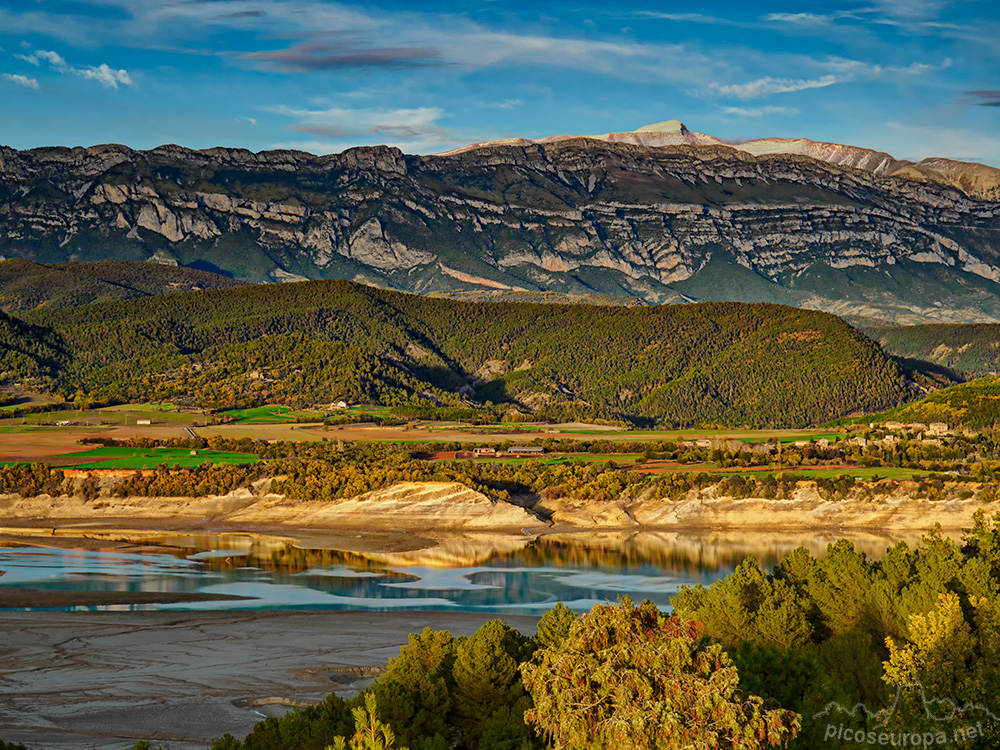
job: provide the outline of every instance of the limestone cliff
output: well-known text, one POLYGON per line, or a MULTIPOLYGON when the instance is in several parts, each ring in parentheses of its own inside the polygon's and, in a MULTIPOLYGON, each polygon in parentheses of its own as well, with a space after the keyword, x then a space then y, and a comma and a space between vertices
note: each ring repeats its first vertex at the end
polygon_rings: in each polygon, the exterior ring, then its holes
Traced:
POLYGON ((608 134, 607 140, 570 138, 543 143, 488 144, 444 156, 409 156, 389 147, 360 148, 325 157, 290 151, 253 153, 237 149, 188 150, 173 145, 142 152, 115 145, 23 151, 0 147, 0 255, 49 263, 70 260, 148 260, 222 272, 250 280, 291 281, 306 278, 346 278, 422 293, 456 293, 474 290, 616 294, 652 302, 721 299, 780 302, 897 322, 1000 320, 1000 207, 992 168, 933 159, 914 165, 862 154, 799 144, 799 153, 770 153, 767 144, 739 149, 681 132, 671 133, 608 134))

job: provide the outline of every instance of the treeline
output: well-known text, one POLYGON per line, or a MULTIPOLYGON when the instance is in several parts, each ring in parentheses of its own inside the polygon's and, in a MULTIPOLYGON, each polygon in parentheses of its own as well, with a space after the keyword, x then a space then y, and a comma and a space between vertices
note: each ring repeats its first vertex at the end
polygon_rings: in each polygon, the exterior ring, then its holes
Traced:
MULTIPOLYGON (((720 492, 738 498, 790 499, 801 482, 812 481, 823 498, 835 501, 853 495, 872 498, 891 494, 900 487, 897 481, 855 481, 852 464, 844 464, 840 477, 806 477, 792 469, 775 474, 727 475, 701 470, 705 460, 738 467, 771 460, 773 466, 863 459, 866 466, 900 464, 900 456, 911 460, 908 465, 936 470, 950 469, 954 474, 924 477, 917 485, 920 495, 932 500, 972 497, 978 483, 986 483, 978 490, 983 500, 997 496, 995 484, 1000 475, 1000 462, 995 441, 985 434, 977 442, 948 447, 903 444, 860 454, 857 449, 798 447, 770 455, 685 446, 666 441, 656 443, 550 440, 540 441, 550 450, 565 451, 567 460, 552 463, 533 459, 513 461, 430 460, 435 451, 472 450, 480 444, 425 444, 345 443, 341 441, 258 443, 252 440, 194 439, 110 441, 90 439, 86 442, 149 448, 157 446, 257 454, 264 461, 246 466, 204 464, 191 468, 177 468, 164 464, 152 472, 123 479, 112 490, 116 496, 157 496, 196 497, 230 492, 262 479, 277 477, 270 490, 296 500, 330 502, 353 497, 402 482, 458 482, 499 501, 531 497, 542 501, 567 497, 603 503, 637 498, 678 500, 691 491, 718 485, 720 492), (694 466, 688 471, 645 473, 629 463, 614 461, 614 455, 641 452, 640 462, 665 460, 694 466), (572 460, 575 454, 583 458, 592 454, 607 456, 605 461, 572 460)), ((60 485, 62 475, 40 464, 0 469, 0 488, 25 495, 68 490, 69 484, 60 485)))
POLYGON ((973 428, 1000 428, 1000 376, 988 376, 931 393, 917 401, 878 415, 880 421, 918 422, 922 423, 939 422, 973 428))
POLYGON ((823 422, 851 412, 885 409, 910 397, 903 371, 870 340, 830 314, 773 305, 727 303, 633 308, 507 303, 468 303, 411 296, 344 282, 311 282, 158 297, 55 311, 40 309, 23 316, 64 342, 66 354, 59 361, 54 388, 69 399, 81 393, 92 401, 170 400, 213 408, 243 408, 275 400, 297 407, 342 398, 417 409, 437 405, 462 409, 503 404, 520 411, 536 410, 555 419, 598 418, 678 425, 708 423, 782 427, 823 422))

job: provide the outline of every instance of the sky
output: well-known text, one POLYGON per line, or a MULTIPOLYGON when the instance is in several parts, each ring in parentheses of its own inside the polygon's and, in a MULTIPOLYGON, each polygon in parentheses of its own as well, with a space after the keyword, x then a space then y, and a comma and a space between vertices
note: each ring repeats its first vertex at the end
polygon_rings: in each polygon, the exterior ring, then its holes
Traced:
POLYGON ((764 137, 801 137, 878 149, 909 160, 940 156, 1000 166, 1000 4, 995 0, 862 0, 858 2, 791 2, 732 0, 716 2, 530 2, 519 0, 390 1, 356 4, 310 0, 0 0, 0 144, 21 148, 121 143, 142 150, 170 142, 193 148, 224 146, 261 150, 287 147, 325 154, 360 145, 387 144, 422 155, 490 139, 626 131, 668 119, 680 119, 689 129, 733 141, 764 137))

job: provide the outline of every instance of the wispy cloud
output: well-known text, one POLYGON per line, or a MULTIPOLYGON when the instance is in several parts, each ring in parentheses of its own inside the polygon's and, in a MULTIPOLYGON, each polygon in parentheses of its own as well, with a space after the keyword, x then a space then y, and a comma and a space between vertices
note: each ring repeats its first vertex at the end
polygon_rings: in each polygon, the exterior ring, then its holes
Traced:
POLYGON ((499 102, 479 102, 478 107, 485 109, 491 109, 512 110, 524 105, 524 101, 520 99, 507 99, 499 102))
POLYGON ((296 121, 288 126, 289 130, 306 135, 308 140, 278 145, 325 153, 330 153, 361 142, 375 142, 395 145, 405 150, 422 152, 452 143, 456 135, 438 123, 445 113, 441 109, 432 107, 391 109, 387 108, 362 108, 354 109, 335 107, 317 110, 311 110, 285 106, 268 108, 271 112, 291 118, 296 121))
POLYGON ((830 86, 842 82, 847 79, 831 75, 826 75, 819 78, 811 79, 793 79, 766 77, 745 83, 725 85, 714 84, 709 87, 712 92, 722 96, 728 96, 746 100, 762 97, 778 93, 787 93, 830 86))
POLYGON ((655 20, 664 20, 677 22, 696 23, 714 25, 741 26, 746 24, 730 18, 699 13, 693 13, 689 12, 681 13, 672 13, 652 11, 637 11, 628 15, 634 17, 655 20))
POLYGON ((244 57, 264 67, 288 73, 308 73, 355 68, 377 68, 400 69, 442 64, 440 50, 428 47, 365 47, 359 44, 345 43, 342 39, 329 42, 298 43, 287 49, 249 53, 244 57))
POLYGON ((773 95, 827 87, 838 84, 861 80, 871 80, 892 75, 924 75, 933 71, 949 68, 953 64, 951 58, 945 58, 940 64, 932 64, 916 62, 906 65, 883 65, 842 58, 829 58, 821 60, 811 60, 807 58, 802 63, 826 73, 810 78, 789 78, 763 77, 743 83, 727 84, 713 83, 708 87, 709 93, 746 100, 773 95))
POLYGON ((975 102, 978 106, 995 107, 1000 107, 1000 90, 975 90, 964 92, 968 95, 979 100, 975 102))
POLYGON ((792 107, 774 106, 764 106, 755 108, 733 107, 727 107, 723 109, 724 114, 741 117, 755 118, 772 115, 791 115, 796 114, 800 111, 792 107))
POLYGON ((954 0, 875 0, 874 6, 885 16, 896 19, 922 21, 937 18, 946 7, 953 4, 954 0))
MULTIPOLYGON (((255 68, 290 73, 310 73, 352 69, 389 70, 451 67, 457 70, 478 70, 490 67, 540 65, 584 71, 626 80, 651 80, 703 84, 716 70, 729 64, 692 47, 665 42, 640 42, 626 38, 588 39, 560 33, 521 33, 504 31, 473 21, 465 14, 393 10, 376 11, 363 6, 311 0, 85 0, 90 3, 123 9, 122 17, 103 22, 93 33, 103 44, 118 44, 125 38, 131 47, 185 51, 191 43, 203 52, 203 41, 213 27, 226 27, 243 32, 258 32, 257 48, 243 51, 219 50, 215 54, 239 59, 255 68), (284 48, 267 49, 268 43, 282 38, 290 41, 284 48), (684 66, 674 63, 684 58, 684 66)), ((37 14, 31 17, 0 10, 0 29, 9 20, 11 29, 48 28, 51 35, 80 39, 80 18, 47 16, 44 24, 37 14)))
POLYGON ((772 13, 765 16, 764 20, 772 22, 784 23, 801 26, 815 26, 828 23, 839 18, 852 15, 850 14, 823 14, 804 12, 797 13, 772 13))
POLYGON ((49 65, 58 70, 62 70, 69 69, 63 57, 54 51, 37 50, 29 54, 14 54, 15 57, 36 66, 40 66, 43 62, 47 62, 49 65))
POLYGON ((131 86, 133 82, 129 72, 123 69, 115 69, 103 63, 97 66, 72 66, 58 53, 54 51, 36 50, 28 54, 16 54, 15 57, 36 66, 40 66, 45 62, 53 70, 61 74, 70 74, 79 76, 86 79, 94 80, 106 87, 116 89, 121 85, 131 86))
POLYGON ((3 73, 4 74, 0 74, 0 78, 13 84, 37 90, 40 88, 37 80, 23 75, 3 73))
POLYGON ((820 13, 808 12, 782 12, 766 14, 762 19, 776 29, 786 28, 792 33, 810 34, 828 36, 831 30, 838 28, 854 33, 862 30, 869 32, 876 27, 892 27, 908 35, 933 36, 940 38, 975 42, 995 48, 996 38, 991 32, 999 26, 994 18, 983 18, 974 23, 959 23, 938 18, 948 2, 910 2, 906 0, 884 0, 868 7, 820 13))

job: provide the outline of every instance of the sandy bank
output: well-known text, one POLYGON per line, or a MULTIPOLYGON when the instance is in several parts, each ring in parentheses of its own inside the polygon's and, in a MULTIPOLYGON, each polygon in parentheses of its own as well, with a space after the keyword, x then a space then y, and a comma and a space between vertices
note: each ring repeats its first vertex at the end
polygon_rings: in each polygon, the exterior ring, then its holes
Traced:
POLYGON ((493 501, 484 495, 458 483, 402 483, 350 499, 326 502, 293 500, 267 491, 264 482, 253 489, 244 488, 227 494, 202 497, 115 497, 107 495, 88 501, 80 495, 42 496, 24 498, 19 495, 0 495, 0 521, 22 520, 97 519, 171 519, 178 524, 227 524, 238 527, 259 525, 325 529, 336 528, 375 530, 458 530, 462 529, 499 530, 544 526, 544 522, 531 512, 511 503, 493 501))

